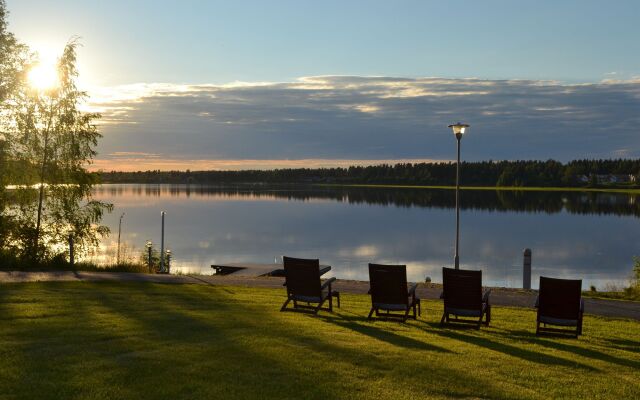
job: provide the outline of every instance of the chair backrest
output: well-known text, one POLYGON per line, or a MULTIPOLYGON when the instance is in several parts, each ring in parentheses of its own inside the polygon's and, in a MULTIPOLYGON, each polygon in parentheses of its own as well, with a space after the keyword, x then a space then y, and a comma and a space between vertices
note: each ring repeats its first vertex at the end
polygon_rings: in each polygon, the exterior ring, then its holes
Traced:
POLYGON ((319 259, 303 259, 288 257, 283 257, 283 261, 285 274, 286 287, 289 294, 300 296, 321 297, 321 283, 319 271, 319 259))
POLYGON ((467 310, 482 310, 482 271, 454 269, 443 267, 443 292, 444 306, 448 308, 455 308, 467 310))
POLYGON ((370 293, 373 304, 401 304, 408 305, 406 265, 393 265, 371 264, 370 262, 369 267, 370 293))
POLYGON ((543 316, 561 319, 570 319, 574 320, 578 319, 580 309, 581 289, 582 280, 574 280, 550 278, 540 276, 538 313, 543 316))

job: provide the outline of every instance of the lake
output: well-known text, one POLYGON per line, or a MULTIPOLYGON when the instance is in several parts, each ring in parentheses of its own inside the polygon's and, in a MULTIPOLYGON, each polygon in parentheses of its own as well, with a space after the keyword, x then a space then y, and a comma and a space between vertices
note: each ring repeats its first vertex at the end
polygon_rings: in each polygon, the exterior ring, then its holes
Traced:
MULTIPOLYGON (((97 198, 114 204, 114 212, 105 216, 104 222, 112 231, 94 258, 99 261, 116 253, 119 216, 124 212, 121 241, 123 257, 138 258, 148 238, 160 247, 161 211, 166 211, 166 246, 173 252, 172 272, 212 274, 210 264, 234 262, 275 263, 284 255, 306 258, 319 258, 321 262, 334 266, 329 275, 344 279, 368 280, 367 262, 406 264, 410 281, 424 281, 427 276, 434 282, 441 282, 441 267, 453 265, 455 230, 455 191, 443 189, 334 188, 318 186, 280 187, 257 185, 226 187, 175 185, 103 185, 96 187, 94 193, 97 198)), ((602 290, 613 285, 625 285, 631 273, 634 255, 640 255, 640 202, 636 195, 615 193, 490 191, 461 191, 460 268, 483 270, 484 284, 494 286, 521 287, 523 249, 531 248, 533 252, 532 285, 537 288, 539 275, 583 279, 583 289, 593 285, 602 290)))

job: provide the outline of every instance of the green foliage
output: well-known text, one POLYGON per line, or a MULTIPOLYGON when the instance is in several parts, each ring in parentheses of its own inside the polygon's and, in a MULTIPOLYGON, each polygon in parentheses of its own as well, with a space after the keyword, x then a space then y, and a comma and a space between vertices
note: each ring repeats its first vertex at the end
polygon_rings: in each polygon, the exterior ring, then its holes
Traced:
POLYGON ((423 301, 423 317, 406 323, 365 320, 371 303, 368 295, 342 295, 342 308, 315 316, 278 311, 285 297, 284 289, 265 289, 228 286, 106 283, 37 283, 3 285, 0 309, 4 323, 0 324, 0 391, 15 399, 162 399, 173 398, 212 399, 456 399, 468 398, 497 399, 640 399, 639 321, 584 316, 585 334, 578 339, 535 336, 535 313, 534 309, 494 307, 491 326, 473 329, 439 327, 442 301, 423 301))
POLYGON ((620 289, 613 291, 593 293, 593 297, 617 299, 621 300, 625 300, 640 301, 640 257, 633 257, 633 263, 632 274, 630 278, 630 286, 623 289, 620 289))
POLYGON ((625 293, 627 298, 640 301, 640 257, 634 257, 633 261, 634 261, 633 271, 631 279, 631 285, 625 289, 625 293))
POLYGON ((0 1, 0 172, 0 251, 15 255, 16 259, 46 262, 53 261, 67 241, 69 235, 74 235, 78 252, 98 243, 98 238, 109 231, 99 224, 103 213, 110 210, 110 205, 91 199, 91 187, 96 178, 84 168, 95 155, 95 147, 100 136, 94 121, 99 114, 80 112, 79 107, 86 99, 86 93, 77 89, 76 49, 78 45, 74 39, 66 45, 58 63, 59 85, 52 89, 40 91, 29 87, 26 74, 37 61, 37 55, 29 53, 28 48, 16 40, 14 35, 7 30, 7 13, 5 0, 0 1), (26 185, 7 193, 6 184, 26 185), (40 191, 27 187, 39 183, 40 191))
MULTIPOLYGON (((160 252, 157 248, 153 247, 151 249, 151 260, 149 260, 149 253, 148 249, 146 249, 140 253, 140 258, 139 256, 138 264, 144 264, 147 268, 151 267, 151 271, 158 272, 160 267, 160 252), (149 261, 151 261, 151 266, 149 266, 149 261)), ((170 262, 170 258, 165 252, 164 258, 164 262, 165 268, 170 262)))
POLYGON ((18 42, 13 34, 7 30, 7 22, 6 18, 8 13, 6 8, 6 4, 4 0, 0 0, 0 104, 2 104, 9 95, 14 91, 25 71, 25 60, 27 56, 27 47, 18 42))
POLYGON ((632 278, 634 282, 635 285, 640 285, 640 257, 634 257, 633 259, 634 263, 633 270, 633 274, 632 278))

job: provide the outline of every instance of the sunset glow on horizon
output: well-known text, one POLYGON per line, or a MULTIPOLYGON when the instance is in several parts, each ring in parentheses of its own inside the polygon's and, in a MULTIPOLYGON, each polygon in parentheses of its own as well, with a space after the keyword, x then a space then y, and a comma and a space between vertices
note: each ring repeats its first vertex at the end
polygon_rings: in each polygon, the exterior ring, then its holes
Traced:
POLYGON ((399 163, 420 163, 451 162, 451 160, 413 159, 390 159, 386 160, 380 159, 363 160, 349 159, 309 159, 287 160, 279 159, 275 160, 225 159, 206 159, 200 160, 166 159, 159 155, 148 157, 141 156, 141 158, 127 158, 129 157, 106 159, 99 159, 87 168, 92 171, 112 171, 129 172, 157 170, 164 171, 184 171, 189 170, 193 171, 216 170, 224 171, 255 170, 291 169, 304 168, 347 168, 351 166, 369 166, 386 164, 391 165, 399 163))

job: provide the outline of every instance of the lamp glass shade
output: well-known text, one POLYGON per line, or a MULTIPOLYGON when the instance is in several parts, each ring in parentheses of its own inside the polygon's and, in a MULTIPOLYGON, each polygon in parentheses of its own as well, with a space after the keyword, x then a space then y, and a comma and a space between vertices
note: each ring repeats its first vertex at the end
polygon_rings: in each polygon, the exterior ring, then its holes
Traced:
POLYGON ((454 135, 458 136, 459 135, 464 135, 467 131, 469 127, 469 125, 467 124, 458 123, 450 125, 448 127, 452 128, 454 135))

